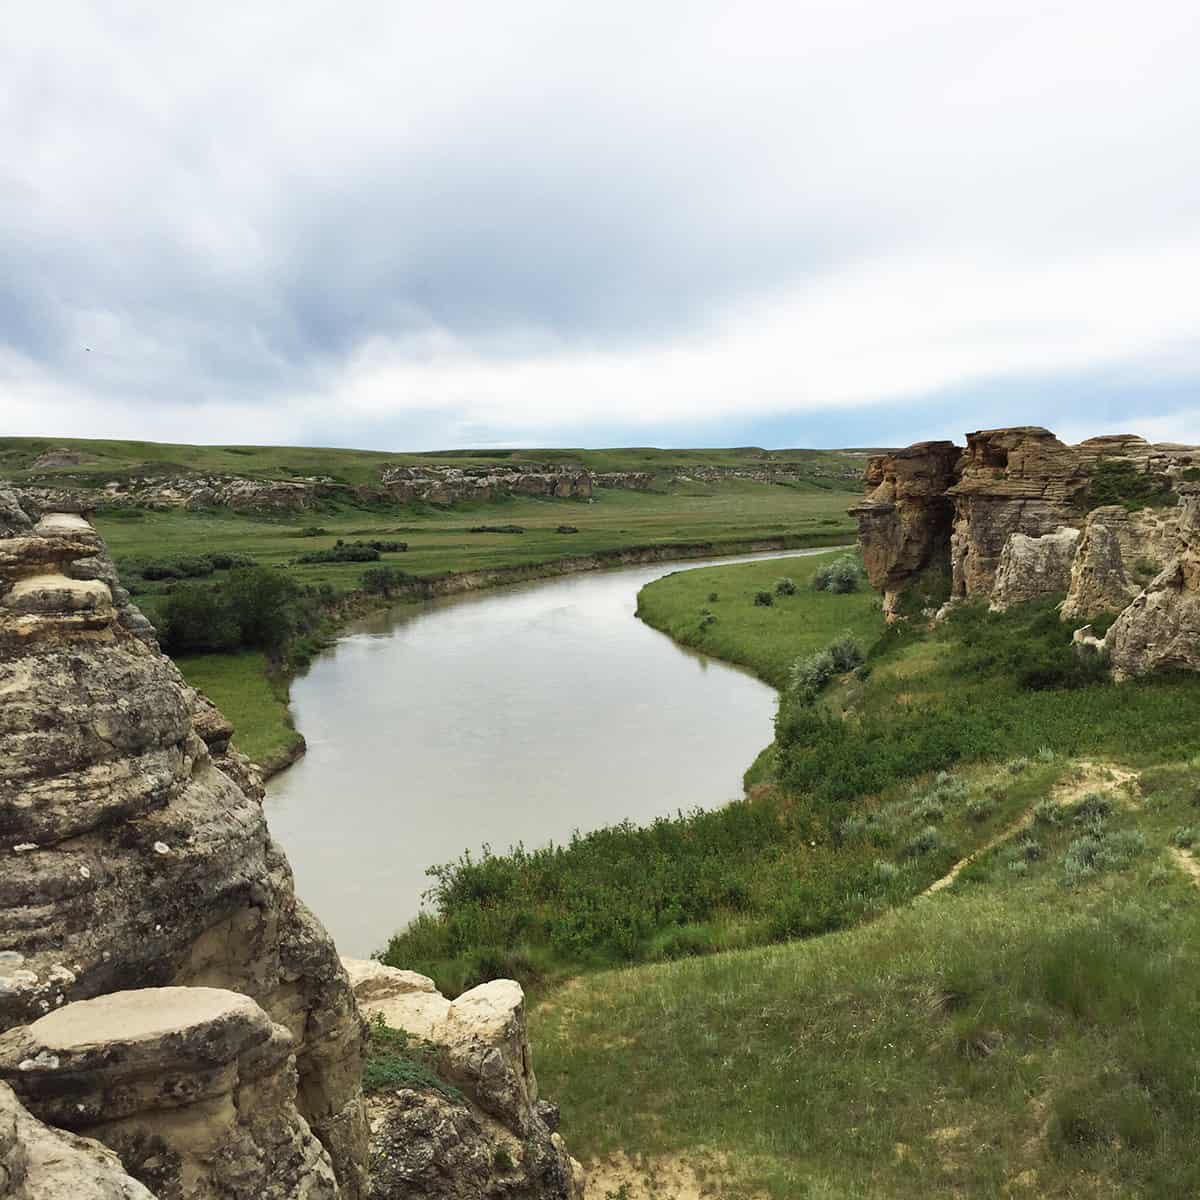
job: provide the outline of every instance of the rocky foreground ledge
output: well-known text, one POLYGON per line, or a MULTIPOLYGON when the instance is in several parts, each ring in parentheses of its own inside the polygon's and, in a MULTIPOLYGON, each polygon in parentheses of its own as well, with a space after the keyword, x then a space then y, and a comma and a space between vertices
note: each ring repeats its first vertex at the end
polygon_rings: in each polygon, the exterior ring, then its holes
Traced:
POLYGON ((934 573, 948 575, 951 601, 983 598, 995 612, 1042 597, 1065 594, 1061 615, 1081 624, 1119 613, 1102 641, 1083 629, 1078 639, 1104 647, 1118 677, 1163 670, 1200 668, 1200 447, 1151 443, 1132 435, 1100 436, 1069 447, 1041 426, 970 432, 965 449, 947 441, 921 443, 874 457, 867 467, 865 498, 853 508, 870 583, 882 592, 885 617, 893 621, 903 613, 907 594, 934 573), (1136 510, 1121 503, 1094 505, 1095 482, 1102 465, 1161 504, 1136 510))
MULTIPOLYGON (((398 1115, 378 1125, 386 1162, 419 1160, 443 1182, 443 1191, 415 1191, 403 1174, 368 1176, 368 1123, 361 1089, 366 1026, 348 976, 326 932, 295 896, 289 863, 266 829, 258 772, 232 747, 229 722, 185 682, 121 587, 101 539, 79 513, 44 508, 31 496, 0 488, 0 1197, 27 1200, 383 1200, 417 1195, 575 1197, 569 1161, 538 1104, 531 1073, 511 1074, 528 1056, 520 997, 491 984, 491 1018, 419 1027, 427 1038, 469 1027, 470 1053, 446 1052, 470 1105, 449 1115, 421 1092, 388 1101, 398 1115), (462 1159, 462 1145, 495 1145, 507 1135, 520 1152, 488 1158, 491 1176, 474 1186, 482 1161, 462 1159), (521 1171, 493 1178, 510 1159, 521 1171)), ((437 998, 448 1012, 466 1013, 473 1005, 437 998)))

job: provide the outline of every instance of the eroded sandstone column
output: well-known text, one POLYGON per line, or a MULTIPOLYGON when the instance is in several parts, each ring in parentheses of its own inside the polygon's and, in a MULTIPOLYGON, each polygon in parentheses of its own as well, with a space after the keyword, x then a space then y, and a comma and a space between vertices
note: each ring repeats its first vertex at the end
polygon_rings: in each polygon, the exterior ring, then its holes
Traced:
POLYGON ((293 1036, 299 1078, 298 1108, 330 1153, 345 1200, 357 1200, 365 1188, 366 1129, 361 1100, 362 1023, 348 982, 327 933, 296 898, 287 861, 266 830, 258 781, 242 760, 231 757, 227 733, 157 646, 117 581, 100 538, 80 515, 26 511, 15 494, 0 487, 0 874, 0 1030, 30 1023, 64 1004, 117 991, 171 985, 207 985, 247 994, 293 1036))

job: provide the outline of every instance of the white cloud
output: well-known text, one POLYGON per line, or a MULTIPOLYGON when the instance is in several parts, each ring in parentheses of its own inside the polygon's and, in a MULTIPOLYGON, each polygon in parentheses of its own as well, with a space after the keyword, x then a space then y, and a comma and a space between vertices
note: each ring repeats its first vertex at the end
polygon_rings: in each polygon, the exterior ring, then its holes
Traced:
POLYGON ((6 430, 280 442, 344 426, 360 439, 402 425, 431 445, 469 438, 577 441, 587 428, 677 428, 684 442, 693 423, 888 404, 902 406, 945 390, 1046 375, 1119 371, 1195 378, 1200 218, 1200 98, 1190 0, 1040 4, 1029 0, 808 0, 802 3, 458 3, 125 6, 118 13, 82 3, 51 3, 8 13, 0 76, 0 401, 6 430))

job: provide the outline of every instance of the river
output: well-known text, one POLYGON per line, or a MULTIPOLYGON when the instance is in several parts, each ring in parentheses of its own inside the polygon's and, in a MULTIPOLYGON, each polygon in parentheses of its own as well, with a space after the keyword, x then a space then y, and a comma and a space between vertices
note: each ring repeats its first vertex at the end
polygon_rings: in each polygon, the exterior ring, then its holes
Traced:
MULTIPOLYGON (((736 667, 680 647, 635 618, 637 592, 647 583, 675 571, 715 565, 708 560, 592 572, 403 606, 355 623, 291 685, 292 712, 308 743, 308 754, 269 783, 266 806, 270 827, 292 861, 299 893, 326 925, 343 954, 364 956, 385 946, 390 935, 416 915, 429 882, 425 868, 487 845, 500 852, 519 842, 532 847, 627 819, 640 823, 695 807, 716 807, 741 795, 741 774, 772 737, 774 690, 736 667)), ((826 548, 715 560, 721 563, 822 553, 826 548)))

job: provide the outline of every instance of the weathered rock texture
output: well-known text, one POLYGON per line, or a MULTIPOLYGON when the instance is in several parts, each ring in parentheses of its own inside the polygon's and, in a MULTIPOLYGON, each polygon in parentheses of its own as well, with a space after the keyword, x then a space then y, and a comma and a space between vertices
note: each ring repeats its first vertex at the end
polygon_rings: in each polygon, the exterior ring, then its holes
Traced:
POLYGON ((1178 525, 1178 510, 1143 510, 1131 513, 1119 505, 1098 507, 1088 514, 1071 568, 1071 574, 1062 613, 1066 620, 1086 621, 1105 613, 1117 612, 1126 607, 1175 554, 1178 525))
POLYGON ((116 1151, 127 1172, 146 1185, 159 1200, 337 1200, 339 1193, 329 1156, 295 1107, 296 1075, 292 1036, 246 996, 218 989, 191 987, 120 992, 63 1006, 27 1026, 16 1027, 0 1037, 0 1071, 36 1116, 69 1131, 88 1134, 116 1151))
POLYGON ((1003 611, 1009 607, 1045 596, 1065 593, 1070 583, 1073 563, 1080 534, 1078 529, 1063 526, 1053 532, 1033 537, 1017 532, 1010 535, 1001 553, 991 594, 990 607, 992 611, 1003 611))
POLYGON ((946 492, 955 480, 955 467, 962 451, 952 443, 943 441, 922 443, 870 460, 866 476, 867 495, 861 503, 850 510, 857 520, 866 570, 872 586, 882 592, 885 615, 889 620, 896 616, 904 588, 924 570, 949 567, 949 550, 953 505, 946 492))
POLYGON ((9 1087, 0 1083, 0 1196, 5 1200, 155 1200, 154 1196, 127 1173, 117 1156, 99 1142, 45 1126, 26 1110, 9 1087))
POLYGON ((1186 496, 1180 507, 1175 557, 1121 613, 1108 631, 1105 644, 1115 674, 1119 677, 1138 675, 1161 670, 1200 669, 1200 495, 1186 496))
POLYGON ((1085 621, 1104 613, 1121 612, 1104 642, 1118 676, 1200 664, 1200 584, 1200 538, 1196 533, 1200 483, 1195 477, 1200 448, 1152 444, 1130 434, 1095 438, 1070 447, 1039 426, 972 432, 960 456, 949 443, 927 443, 873 457, 867 469, 867 497, 851 511, 858 518, 860 542, 871 583, 883 592, 884 614, 894 619, 901 596, 930 566, 949 561, 952 599, 986 599, 995 611, 1041 597, 1066 594, 1061 611, 1066 619, 1085 621), (1124 464, 1134 478, 1147 475, 1155 482, 1150 491, 1179 498, 1177 508, 1131 511, 1114 504, 1089 510, 1094 472, 1102 460, 1124 464))
POLYGON ((380 475, 383 494, 397 501, 417 500, 438 504, 451 504, 459 500, 486 500, 502 495, 525 495, 564 498, 590 498, 593 493, 593 474, 583 469, 560 468, 539 470, 529 469, 410 467, 384 467, 380 475))
POLYGON ((527 1034, 523 992, 514 981, 502 980, 480 985, 451 1002, 441 995, 427 977, 372 962, 344 960, 361 1007, 367 1015, 430 1046, 439 1076, 463 1093, 462 1103, 434 1090, 402 1088, 372 1099, 372 1200, 407 1200, 411 1197, 512 1198, 516 1200, 577 1200, 582 1194, 582 1171, 568 1154, 558 1132, 557 1108, 539 1098, 527 1034))
POLYGON ((251 996, 293 1039, 299 1085, 296 1106, 329 1153, 345 1199, 363 1194, 366 1131, 360 1091, 362 1024, 345 974, 326 933, 295 897, 289 865, 267 832, 254 773, 230 751, 226 729, 186 684, 119 587, 98 535, 79 516, 46 512, 0 488, 0 863, 0 1030, 29 1024, 62 1005, 119 991, 173 985, 218 987, 251 996))

